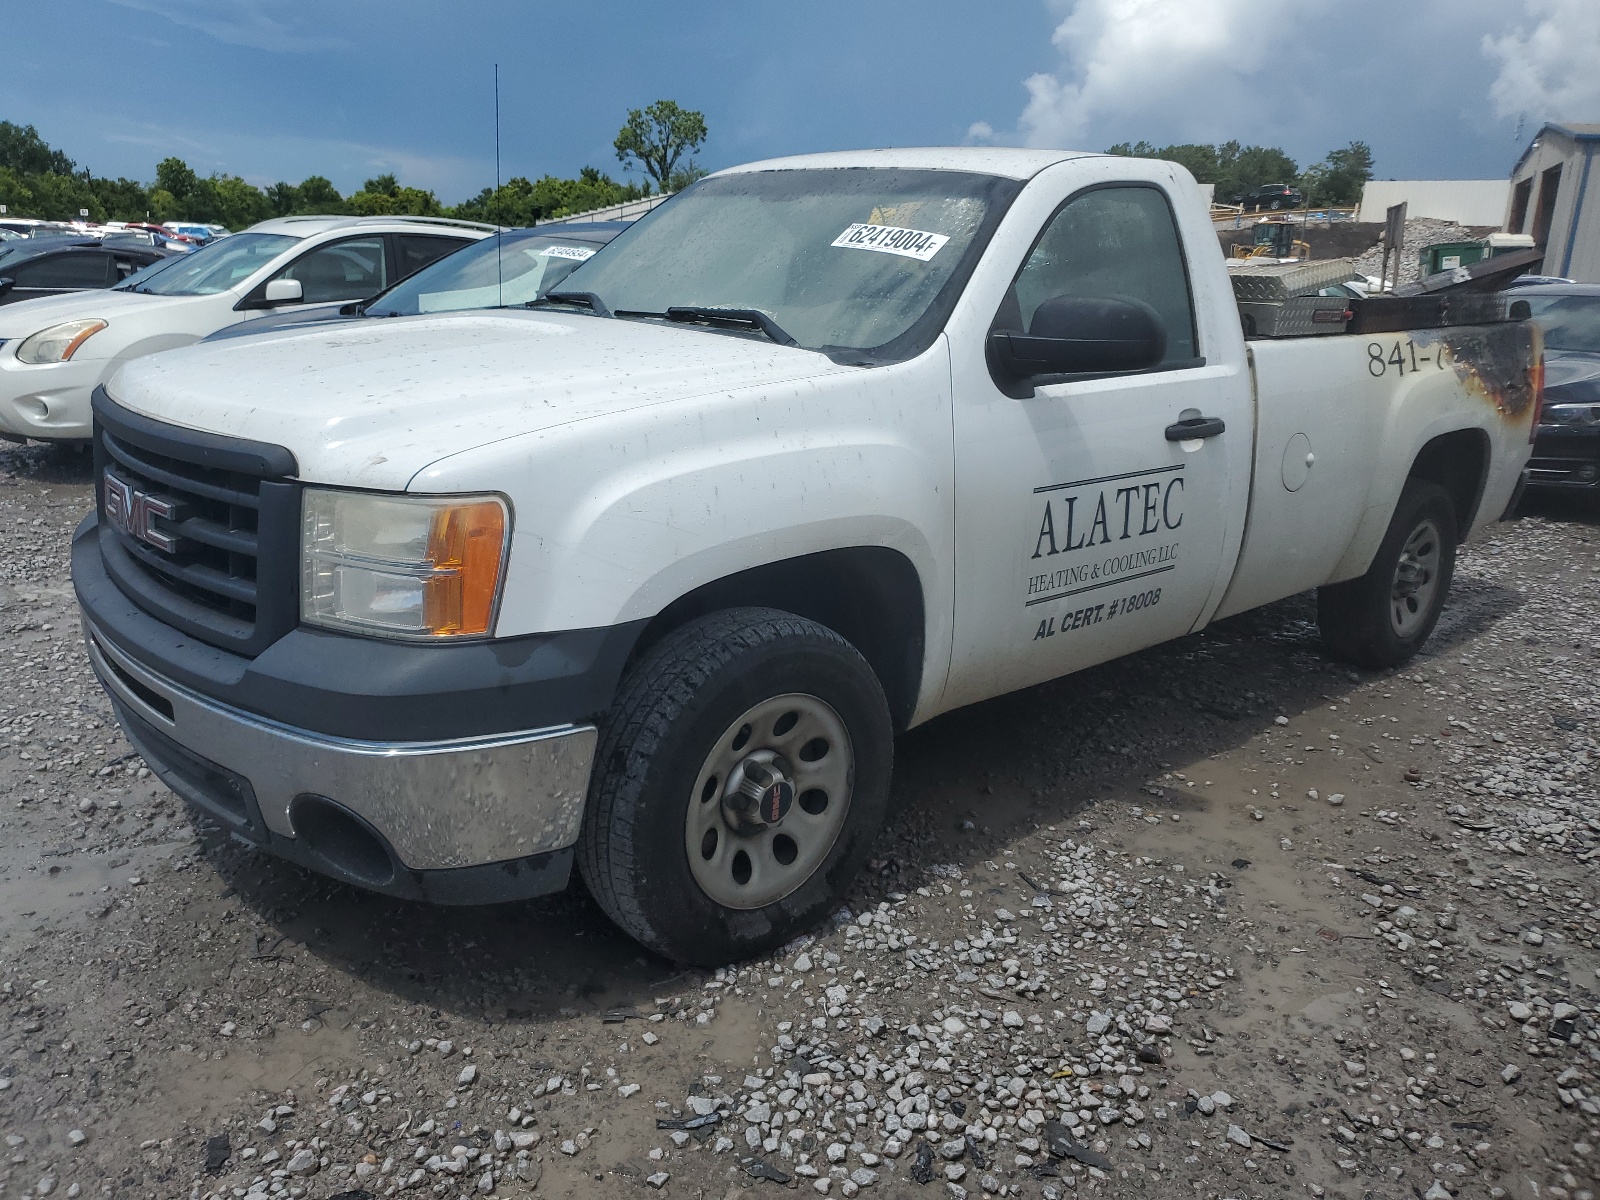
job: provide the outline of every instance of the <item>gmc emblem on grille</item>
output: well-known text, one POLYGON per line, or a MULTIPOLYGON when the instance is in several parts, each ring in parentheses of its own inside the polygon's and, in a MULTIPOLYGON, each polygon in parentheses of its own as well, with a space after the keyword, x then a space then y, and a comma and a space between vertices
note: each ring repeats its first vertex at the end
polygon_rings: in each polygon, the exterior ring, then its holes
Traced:
POLYGON ((103 473, 105 515, 112 527, 122 533, 167 553, 175 553, 180 539, 157 528, 154 521, 159 517, 170 521, 178 519, 178 505, 170 501, 142 492, 107 468, 103 473))

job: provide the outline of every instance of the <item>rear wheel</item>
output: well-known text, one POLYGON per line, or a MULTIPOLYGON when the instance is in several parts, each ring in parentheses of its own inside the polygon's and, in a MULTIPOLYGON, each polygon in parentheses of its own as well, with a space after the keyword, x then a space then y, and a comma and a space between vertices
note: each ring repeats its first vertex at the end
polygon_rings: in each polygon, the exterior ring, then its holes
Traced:
POLYGON ((1358 579, 1318 589, 1318 618, 1325 642, 1335 654, 1368 667, 1391 667, 1407 662, 1433 632, 1452 582, 1458 534, 1454 505, 1445 489, 1427 480, 1408 480, 1385 537, 1367 573, 1358 579))
POLYGON ((580 871, 597 902, 624 930, 648 947, 676 961, 710 965, 747 957, 778 946, 826 915, 864 862, 886 806, 892 758, 892 728, 886 701, 871 668, 847 641, 822 625, 771 609, 742 609, 713 614, 670 633, 629 670, 602 734, 579 850, 580 871))

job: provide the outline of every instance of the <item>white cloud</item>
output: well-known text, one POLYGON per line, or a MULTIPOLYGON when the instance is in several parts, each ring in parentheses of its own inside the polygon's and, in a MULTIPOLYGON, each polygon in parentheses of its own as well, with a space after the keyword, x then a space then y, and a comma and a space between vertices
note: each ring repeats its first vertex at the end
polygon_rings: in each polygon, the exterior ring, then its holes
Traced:
POLYGON ((1531 30, 1520 25, 1500 37, 1484 36, 1482 43, 1483 54, 1500 63, 1500 71, 1489 90, 1489 97, 1501 118, 1527 117, 1535 121, 1551 119, 1581 122, 1600 121, 1600 20, 1600 4, 1593 0, 1524 0, 1526 14, 1533 23, 1531 30))
POLYGON ((196 30, 222 42, 266 51, 303 52, 344 46, 343 39, 303 33, 292 24, 268 14, 269 0, 110 0, 120 6, 159 16, 181 26, 196 30))
POLYGON ((979 120, 972 123, 967 130, 966 139, 968 143, 988 142, 994 138, 995 132, 992 126, 987 122, 979 120))
POLYGON ((1307 0, 1055 0, 1054 8, 1065 13, 1051 39, 1064 60, 1060 71, 1036 74, 1024 81, 1030 98, 1019 120, 1019 137, 1029 146, 1074 147, 1097 121, 1107 116, 1215 103, 1217 85, 1238 81, 1257 71, 1294 32, 1295 19, 1307 11, 1307 0))

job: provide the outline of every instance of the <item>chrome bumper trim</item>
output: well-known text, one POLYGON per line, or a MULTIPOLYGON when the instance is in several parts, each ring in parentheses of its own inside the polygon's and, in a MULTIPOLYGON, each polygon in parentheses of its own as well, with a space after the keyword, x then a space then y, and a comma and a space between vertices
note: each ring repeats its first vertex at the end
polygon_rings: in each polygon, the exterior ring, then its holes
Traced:
POLYGON ((435 742, 386 743, 339 738, 291 727, 217 703, 146 668, 116 648, 85 621, 87 654, 103 686, 121 704, 192 752, 248 779, 268 828, 284 837, 296 836, 289 814, 292 800, 303 793, 327 797, 357 813, 387 838, 404 866, 418 871, 486 865, 569 847, 578 839, 597 736, 594 726, 568 726, 435 742), (170 715, 151 703, 139 688, 170 706, 170 715))

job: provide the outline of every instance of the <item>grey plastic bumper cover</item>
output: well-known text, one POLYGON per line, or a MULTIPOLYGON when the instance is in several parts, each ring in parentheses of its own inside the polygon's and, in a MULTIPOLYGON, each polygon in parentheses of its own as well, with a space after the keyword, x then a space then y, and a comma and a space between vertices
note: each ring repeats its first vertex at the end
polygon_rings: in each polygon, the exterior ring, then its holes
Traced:
POLYGON ((266 828, 279 837, 295 838, 291 811, 297 796, 327 797, 360 817, 386 839, 402 866, 414 871, 439 871, 482 866, 570 848, 578 838, 597 736, 594 726, 568 726, 432 742, 381 742, 344 739, 293 728, 218 703, 162 677, 121 652, 86 622, 86 641, 91 664, 112 698, 166 738, 248 782, 266 828))

